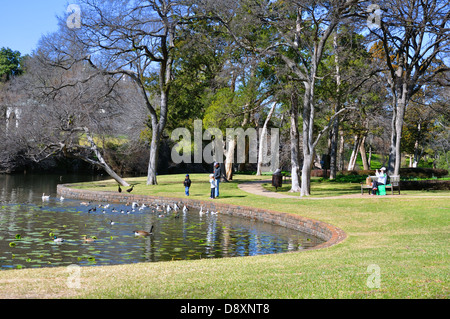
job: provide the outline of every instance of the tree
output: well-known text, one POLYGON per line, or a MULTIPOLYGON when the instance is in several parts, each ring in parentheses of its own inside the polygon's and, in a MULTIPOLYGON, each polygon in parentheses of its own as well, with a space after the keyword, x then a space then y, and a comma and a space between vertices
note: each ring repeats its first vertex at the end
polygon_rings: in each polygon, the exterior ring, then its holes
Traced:
POLYGON ((80 51, 70 52, 65 50, 66 46, 55 46, 57 52, 62 57, 60 62, 65 62, 70 58, 72 66, 81 61, 87 61, 98 73, 113 76, 119 78, 126 77, 135 83, 139 89, 139 94, 150 115, 151 132, 150 151, 147 179, 147 184, 157 184, 157 163, 160 140, 167 123, 169 108, 169 97, 173 76, 172 70, 177 39, 177 30, 189 15, 189 7, 183 5, 182 1, 170 0, 166 1, 146 0, 129 0, 118 2, 106 0, 93 1, 89 0, 80 0, 82 15, 82 20, 80 28, 66 29, 62 33, 64 41, 80 47, 80 51), (153 87, 157 87, 156 91, 149 91, 153 87))
MULTIPOLYGON (((228 180, 232 179, 233 172, 232 168, 234 163, 236 146, 239 151, 245 152, 245 154, 238 153, 238 160, 243 161, 249 151, 248 148, 253 139, 249 137, 249 143, 246 142, 245 136, 240 135, 234 128, 245 130, 254 126, 258 127, 257 115, 263 114, 263 109, 268 102, 267 99, 272 92, 264 88, 261 77, 255 76, 254 72, 254 68, 251 67, 248 76, 242 75, 236 77, 242 84, 236 89, 232 86, 218 90, 205 113, 204 121, 206 127, 217 128, 221 131, 221 135, 226 137, 226 143, 217 143, 226 147, 220 153, 225 155, 225 175, 228 180), (226 134, 229 129, 234 130, 233 134, 226 134), (238 145, 239 142, 245 144, 245 149, 242 144, 238 145)), ((216 153, 215 161, 222 162, 218 151, 216 153)), ((216 139, 221 137, 215 136, 216 139)))
POLYGON ((43 53, 38 51, 37 55, 30 61, 27 74, 14 80, 15 90, 23 92, 21 100, 21 114, 18 129, 8 137, 24 148, 23 155, 35 162, 41 162, 46 159, 60 155, 70 158, 78 158, 105 171, 122 186, 131 186, 114 171, 107 162, 104 155, 105 145, 101 142, 127 132, 123 128, 124 124, 131 123, 128 117, 132 113, 130 105, 133 99, 133 87, 126 82, 118 83, 114 77, 105 75, 101 76, 87 65, 83 66, 79 65, 71 67, 70 78, 84 78, 92 76, 89 82, 66 85, 68 73, 59 68, 48 68, 48 64, 41 61, 48 61, 48 57, 44 58, 38 56, 43 53))
POLYGON ((446 88, 436 83, 432 83, 423 87, 411 100, 406 111, 404 123, 402 143, 402 150, 410 156, 409 167, 418 167, 420 161, 423 157, 430 156, 439 157, 441 153, 443 155, 447 152, 449 142, 445 140, 447 135, 443 131, 448 128, 448 121, 450 113, 447 106, 445 106, 448 102, 448 93, 445 92, 446 88))
MULTIPOLYGON (((347 121, 351 121, 351 129, 355 139, 354 148, 348 169, 353 171, 358 153, 361 152, 365 165, 365 141, 369 128, 369 119, 376 108, 373 104, 377 104, 375 100, 378 96, 379 79, 376 77, 378 69, 374 64, 370 54, 364 46, 364 37, 356 32, 354 27, 342 25, 333 34, 333 44, 328 46, 320 67, 320 75, 323 79, 318 86, 317 99, 323 103, 330 103, 333 108, 320 111, 329 118, 345 107, 354 107, 354 111, 348 117, 347 121), (326 77, 327 73, 334 76, 326 77)), ((328 151, 330 158, 330 179, 335 179, 338 168, 338 144, 339 132, 343 129, 341 121, 342 116, 335 116, 329 132, 328 151)))
POLYGON ((404 118, 407 106, 413 96, 425 85, 433 80, 436 76, 449 70, 449 66, 445 65, 441 56, 448 54, 450 45, 449 21, 450 17, 450 5, 448 1, 442 0, 386 0, 379 3, 380 12, 379 27, 371 28, 370 33, 374 41, 379 42, 383 49, 383 61, 386 67, 384 77, 391 94, 392 102, 392 128, 389 164, 388 170, 390 174, 399 175, 401 161, 401 141, 404 118))
MULTIPOLYGON (((313 1, 299 2, 271 1, 255 2, 251 1, 227 2, 221 3, 221 8, 217 8, 215 4, 204 0, 205 13, 212 19, 221 23, 233 37, 236 42, 244 49, 265 56, 280 58, 290 73, 290 78, 303 84, 303 132, 302 136, 303 148, 303 160, 301 190, 301 196, 310 196, 310 178, 315 148, 324 133, 329 129, 330 124, 314 137, 315 111, 315 104, 314 100, 319 64, 322 58, 326 43, 336 26, 347 17, 352 15, 351 9, 357 1, 313 1)), ((344 107, 335 116, 340 112, 346 111, 344 107)), ((292 116, 295 116, 295 112, 291 112, 292 116)))
POLYGON ((267 128, 270 121, 276 108, 277 104, 278 103, 274 102, 264 122, 259 139, 258 158, 256 175, 258 176, 262 175, 262 168, 264 152, 264 148, 267 143, 266 141, 267 135, 267 128))
POLYGON ((20 75, 23 73, 23 61, 26 57, 22 57, 20 51, 13 51, 12 49, 4 47, 0 49, 0 82, 4 82, 9 81, 12 77, 20 75))

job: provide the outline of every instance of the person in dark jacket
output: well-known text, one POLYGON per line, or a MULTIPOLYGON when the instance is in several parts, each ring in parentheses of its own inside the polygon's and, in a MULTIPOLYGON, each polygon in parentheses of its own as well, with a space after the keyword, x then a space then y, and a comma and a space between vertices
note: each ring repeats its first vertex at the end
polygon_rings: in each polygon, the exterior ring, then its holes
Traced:
POLYGON ((187 174, 184 181, 185 191, 185 195, 188 196, 189 196, 189 189, 191 185, 191 181, 189 177, 189 174, 187 174))
POLYGON ((216 182, 215 192, 215 196, 216 198, 219 197, 219 186, 221 175, 221 173, 220 164, 216 162, 214 166, 214 178, 216 182))

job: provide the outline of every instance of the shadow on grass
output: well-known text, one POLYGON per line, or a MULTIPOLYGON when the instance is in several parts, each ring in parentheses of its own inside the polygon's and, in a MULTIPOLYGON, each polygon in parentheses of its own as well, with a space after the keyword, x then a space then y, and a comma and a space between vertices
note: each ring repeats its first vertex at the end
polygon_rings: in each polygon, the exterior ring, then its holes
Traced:
POLYGON ((241 195, 221 195, 216 199, 225 198, 242 198, 247 197, 249 196, 241 195))

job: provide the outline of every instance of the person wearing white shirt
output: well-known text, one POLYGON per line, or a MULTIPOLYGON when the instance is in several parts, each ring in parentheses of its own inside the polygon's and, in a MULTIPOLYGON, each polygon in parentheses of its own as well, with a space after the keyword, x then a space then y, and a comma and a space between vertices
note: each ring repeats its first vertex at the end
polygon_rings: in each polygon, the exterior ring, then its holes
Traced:
POLYGON ((373 183, 372 190, 372 194, 370 195, 375 195, 379 185, 385 185, 387 180, 386 169, 387 168, 383 167, 380 170, 380 172, 378 172, 378 168, 376 171, 377 181, 374 181, 373 183))

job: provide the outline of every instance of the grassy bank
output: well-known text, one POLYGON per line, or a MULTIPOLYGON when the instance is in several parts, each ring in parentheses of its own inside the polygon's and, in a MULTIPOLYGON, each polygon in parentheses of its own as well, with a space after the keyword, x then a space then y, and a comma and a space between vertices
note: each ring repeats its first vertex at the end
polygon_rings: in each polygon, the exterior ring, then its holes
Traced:
MULTIPOLYGON (((268 178, 248 175, 238 175, 231 183, 221 183, 221 197, 217 201, 240 205, 252 206, 293 213, 330 223, 344 230, 349 237, 343 242, 330 248, 318 250, 263 256, 152 263, 99 267, 83 267, 81 273, 81 285, 79 289, 67 287, 68 273, 66 268, 29 269, 0 271, 0 297, 65 298, 449 298, 449 242, 450 192, 439 192, 435 193, 404 191, 401 196, 385 197, 363 197, 315 200, 294 198, 276 199, 246 193, 238 188, 238 182, 268 178), (380 279, 379 287, 370 284, 375 277, 380 279)), ((183 175, 159 176, 158 186, 145 186, 145 178, 135 178, 126 180, 136 185, 133 193, 161 196, 184 197, 183 175)), ((193 174, 192 178, 191 198, 208 199, 209 189, 207 174, 193 174)), ((322 185, 313 182, 312 193, 322 196, 354 192, 359 193, 359 185, 338 185, 321 191, 322 185)), ((77 184, 79 188, 111 191, 117 191, 117 185, 109 180, 93 183, 77 184)))

